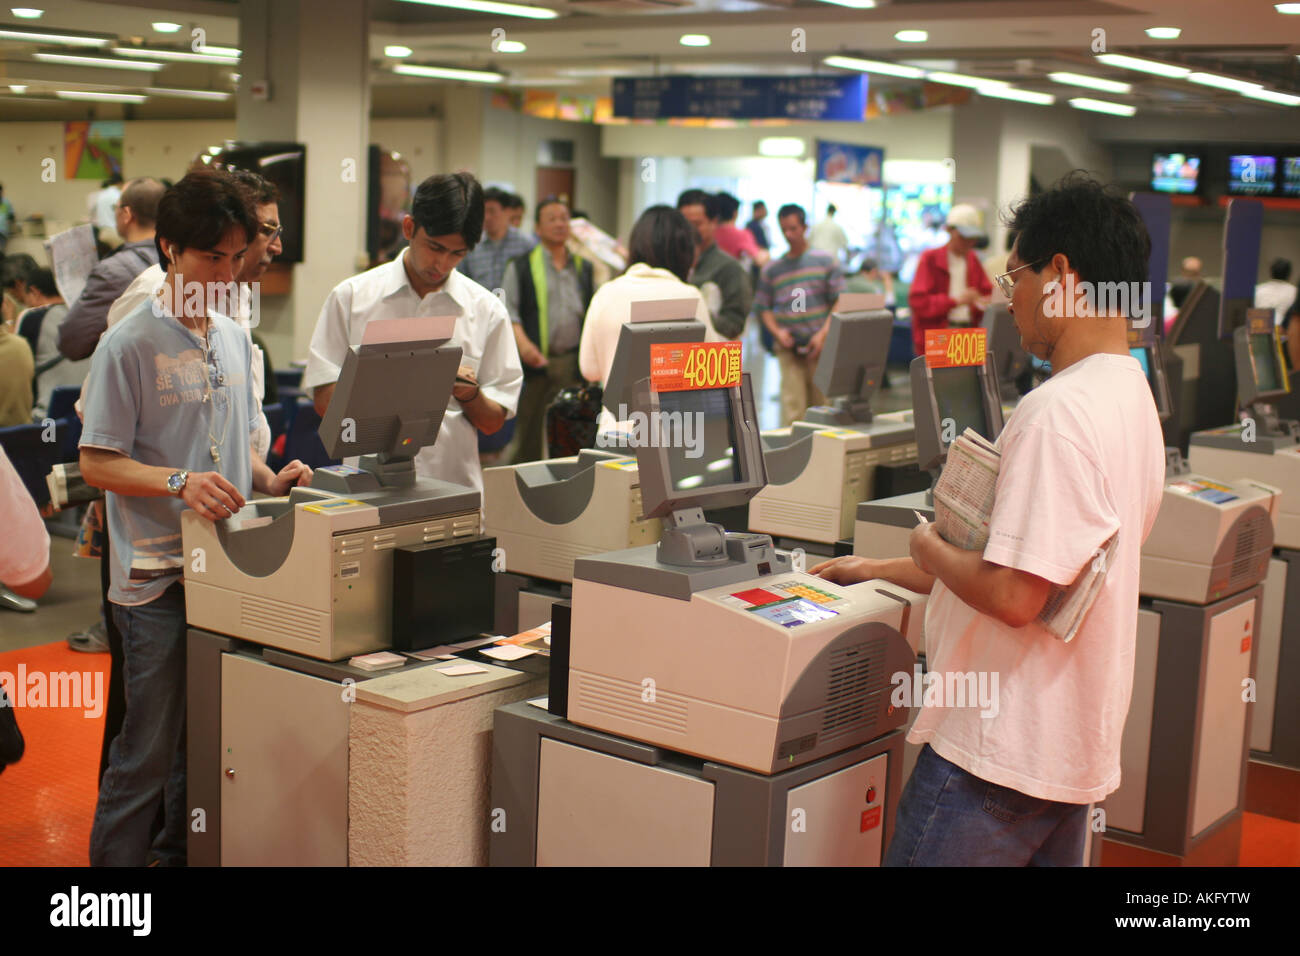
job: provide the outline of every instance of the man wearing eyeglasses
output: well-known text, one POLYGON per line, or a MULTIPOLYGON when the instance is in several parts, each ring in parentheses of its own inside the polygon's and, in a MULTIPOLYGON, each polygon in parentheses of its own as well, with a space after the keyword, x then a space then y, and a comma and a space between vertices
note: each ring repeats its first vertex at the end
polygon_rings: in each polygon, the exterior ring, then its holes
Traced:
POLYGON ((367 324, 377 319, 456 315, 452 344, 462 347, 462 359, 451 397, 430 395, 430 401, 448 401, 436 445, 422 449, 415 458, 417 474, 483 491, 477 433, 494 434, 515 411, 523 376, 509 316, 501 300, 457 269, 483 235, 484 193, 480 183, 469 173, 432 175, 417 187, 410 212, 403 220, 403 234, 410 245, 395 259, 341 282, 326 298, 312 339, 302 387, 312 389, 316 410, 324 417, 349 347, 360 344, 367 324))
MULTIPOLYGON (((1128 350, 1127 317, 1116 309, 1101 310, 1089 292, 1105 282, 1144 283, 1151 246, 1140 216, 1130 200, 1079 173, 1020 203, 1011 225, 1018 235, 1003 283, 1024 349, 1052 364, 1054 376, 1024 397, 999 437, 1000 465, 987 545, 981 553, 947 543, 929 522, 913 529, 909 556, 885 561, 845 556, 811 570, 842 585, 879 577, 929 595, 925 621, 928 669, 938 687, 952 687, 967 674, 995 688, 992 701, 932 700, 930 688, 907 741, 924 746, 901 796, 885 865, 1082 865, 1089 803, 1100 802, 1120 785, 1120 748, 1132 688, 1136 642, 1140 553, 1161 504, 1165 464, 1160 423, 1145 375, 1128 350), (1098 593, 1073 639, 1066 644, 1037 622, 1048 599, 1092 569, 1104 572, 1098 593)), ((1136 288, 1127 301, 1142 300, 1136 288)))
POLYGON ((979 211, 968 204, 957 204, 950 209, 945 226, 950 238, 946 245, 928 250, 920 256, 908 297, 915 355, 924 355, 925 332, 930 329, 980 324, 983 309, 987 307, 992 286, 975 252, 977 244, 985 235, 979 211))

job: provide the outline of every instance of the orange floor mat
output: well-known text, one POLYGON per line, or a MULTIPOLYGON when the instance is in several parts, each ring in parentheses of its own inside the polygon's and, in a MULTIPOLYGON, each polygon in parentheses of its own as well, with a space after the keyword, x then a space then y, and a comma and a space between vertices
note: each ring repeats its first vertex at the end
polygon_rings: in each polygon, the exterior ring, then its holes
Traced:
MULTIPOLYGON (((110 659, 108 653, 76 653, 61 641, 0 654, 0 672, 16 679, 25 672, 30 694, 35 689, 30 675, 45 674, 45 706, 18 706, 14 712, 27 746, 22 760, 0 772, 0 866, 88 866, 89 839, 98 790, 98 771, 102 741, 110 659), (86 716, 86 697, 73 701, 73 682, 65 682, 61 703, 78 703, 82 706, 51 706, 50 674, 81 674, 77 684, 89 678, 92 689, 98 673, 102 692, 98 700, 99 716, 86 716)), ((5 688, 14 686, 6 675, 5 688)))
MULTIPOLYGON (((27 675, 46 674, 46 707, 19 707, 15 714, 27 744, 23 759, 0 773, 0 866, 87 866, 88 844, 98 789, 97 777, 103 730, 103 696, 99 700, 100 716, 85 716, 86 706, 49 706, 49 675, 56 673, 90 675, 101 674, 103 693, 107 694, 109 655, 74 653, 63 641, 0 654, 0 673, 18 677, 23 666, 27 675)), ((1300 824, 1251 813, 1243 814, 1241 866, 1300 866, 1300 824)))

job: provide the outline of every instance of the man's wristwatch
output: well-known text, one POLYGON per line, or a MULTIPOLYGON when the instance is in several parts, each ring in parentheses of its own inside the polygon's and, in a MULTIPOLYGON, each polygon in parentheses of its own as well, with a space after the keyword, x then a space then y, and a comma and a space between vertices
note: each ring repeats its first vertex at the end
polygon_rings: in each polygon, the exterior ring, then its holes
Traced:
POLYGON ((179 496, 182 492, 187 482, 189 476, 189 472, 183 470, 172 473, 167 480, 167 486, 170 492, 179 496))

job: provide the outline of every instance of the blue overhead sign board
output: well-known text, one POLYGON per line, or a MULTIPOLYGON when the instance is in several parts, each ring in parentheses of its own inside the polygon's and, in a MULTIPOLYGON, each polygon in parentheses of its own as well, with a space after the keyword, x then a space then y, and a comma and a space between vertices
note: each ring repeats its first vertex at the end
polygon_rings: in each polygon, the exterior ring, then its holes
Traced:
POLYGON ((851 183, 878 188, 882 187, 883 152, 880 148, 819 140, 817 144, 816 180, 821 181, 843 183, 851 183))
POLYGON ((701 118, 862 121, 866 107, 867 79, 866 75, 830 74, 821 76, 789 77, 701 77, 681 76, 614 79, 613 87, 613 115, 620 118, 641 119, 701 118))

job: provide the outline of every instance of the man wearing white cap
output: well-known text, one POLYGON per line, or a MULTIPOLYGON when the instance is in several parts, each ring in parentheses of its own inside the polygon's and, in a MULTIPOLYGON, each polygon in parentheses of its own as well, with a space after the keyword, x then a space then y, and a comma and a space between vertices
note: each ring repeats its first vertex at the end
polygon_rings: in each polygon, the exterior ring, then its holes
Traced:
POLYGON ((921 255, 908 296, 915 354, 924 354, 925 330, 958 325, 979 325, 993 288, 975 253, 976 242, 985 236, 979 211, 969 204, 956 204, 951 208, 944 226, 951 238, 946 245, 928 250, 921 255))

